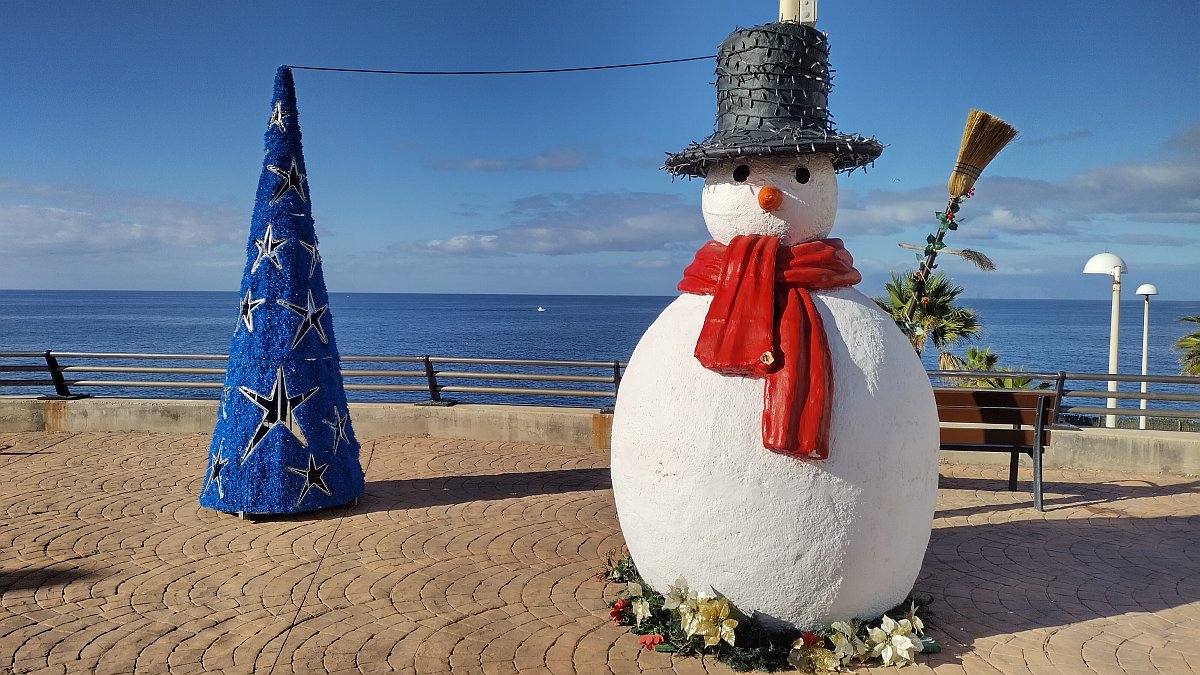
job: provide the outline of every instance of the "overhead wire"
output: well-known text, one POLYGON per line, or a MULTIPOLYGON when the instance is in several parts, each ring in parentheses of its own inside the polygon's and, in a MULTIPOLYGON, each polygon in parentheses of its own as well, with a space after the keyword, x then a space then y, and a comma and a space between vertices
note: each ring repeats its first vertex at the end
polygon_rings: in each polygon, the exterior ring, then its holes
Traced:
POLYGON ((661 65, 714 59, 715 55, 632 63, 563 68, 513 70, 430 71, 386 70, 370 69, 303 66, 289 65, 291 69, 302 70, 358 73, 421 76, 474 76, 539 74, 562 73, 618 69, 661 65))

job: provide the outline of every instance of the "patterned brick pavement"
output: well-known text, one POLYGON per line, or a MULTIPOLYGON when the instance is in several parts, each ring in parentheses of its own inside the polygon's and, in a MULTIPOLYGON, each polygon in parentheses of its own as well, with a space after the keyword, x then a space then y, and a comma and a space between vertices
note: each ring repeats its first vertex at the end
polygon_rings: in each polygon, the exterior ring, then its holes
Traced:
MULTIPOLYGON (((423 673, 727 673, 721 664, 639 651, 635 639, 608 621, 603 585, 592 579, 606 551, 622 545, 608 484, 606 452, 582 448, 393 437, 364 445, 368 490, 359 505, 306 516, 247 521, 199 509, 195 499, 203 475, 207 438, 199 435, 0 434, 0 673, 423 673)), ((1050 472, 1046 514, 1032 511, 1028 494, 1002 492, 1003 468, 946 467, 943 471, 936 528, 917 591, 937 598, 934 633, 945 649, 906 673, 1191 673, 1200 670, 1200 495, 1198 479, 1050 472)))

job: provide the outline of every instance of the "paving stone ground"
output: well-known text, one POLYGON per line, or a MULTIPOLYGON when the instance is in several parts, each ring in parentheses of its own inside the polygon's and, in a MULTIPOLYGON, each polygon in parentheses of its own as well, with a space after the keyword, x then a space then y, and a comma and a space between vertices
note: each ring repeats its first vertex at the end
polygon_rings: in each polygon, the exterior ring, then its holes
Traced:
MULTIPOLYGON (((363 446, 368 488, 358 505, 305 516, 246 520, 198 508, 208 438, 204 435, 0 433, 0 674, 23 673, 487 673, 728 673, 720 663, 640 651, 633 636, 608 620, 605 585, 593 579, 606 552, 622 546, 609 484, 606 451, 583 448, 416 438, 387 438, 363 446)), ((936 522, 917 592, 936 598, 933 634, 945 648, 905 673, 1194 673, 1200 669, 1200 479, 1048 471, 1047 512, 1033 511, 1028 493, 1004 493, 1004 468, 944 466, 936 522)))

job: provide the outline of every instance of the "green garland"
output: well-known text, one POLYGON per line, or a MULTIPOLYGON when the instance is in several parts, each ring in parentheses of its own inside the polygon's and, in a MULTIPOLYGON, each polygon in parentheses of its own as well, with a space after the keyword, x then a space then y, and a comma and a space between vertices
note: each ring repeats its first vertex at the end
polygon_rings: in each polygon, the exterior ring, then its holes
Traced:
POLYGON ((941 250, 945 248, 944 238, 949 231, 956 231, 959 226, 956 216, 962 204, 974 194, 973 188, 966 193, 949 199, 945 211, 934 212, 939 224, 938 230, 934 233, 927 235, 926 244, 922 253, 917 254, 918 266, 912 276, 912 297, 906 307, 903 316, 898 322, 907 334, 918 335, 923 331, 914 321, 918 303, 928 304, 928 297, 925 293, 926 282, 938 266, 934 261, 941 250))
MULTIPOLYGON (((647 650, 685 655, 714 656, 733 670, 740 672, 756 670, 770 672, 796 669, 810 673, 836 673, 847 662, 864 663, 880 655, 871 655, 872 632, 876 638, 891 634, 885 628, 891 626, 899 633, 901 625, 917 628, 908 635, 925 653, 939 651, 936 642, 920 634, 930 600, 909 598, 892 610, 870 621, 853 620, 803 631, 769 630, 752 617, 745 616, 723 598, 699 599, 700 609, 696 609, 696 594, 690 594, 692 609, 687 609, 687 589, 671 586, 668 597, 651 589, 642 581, 631 558, 610 553, 604 571, 596 575, 599 580, 625 585, 618 597, 609 603, 611 619, 640 636, 639 643, 647 650), (902 617, 900 622, 893 621, 890 617, 902 617)), ((910 662, 899 657, 899 665, 910 662)))

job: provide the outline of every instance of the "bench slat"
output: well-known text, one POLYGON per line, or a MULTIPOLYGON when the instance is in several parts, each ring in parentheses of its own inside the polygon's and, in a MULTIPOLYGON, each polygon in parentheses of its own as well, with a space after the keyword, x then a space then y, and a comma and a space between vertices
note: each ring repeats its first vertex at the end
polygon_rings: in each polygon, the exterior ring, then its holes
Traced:
POLYGON ((1053 398, 1055 392, 1048 390, 1006 390, 954 388, 934 388, 934 394, 938 406, 957 407, 1010 408, 1036 409, 1037 401, 1042 398, 1053 398))
POLYGON ((939 450, 948 451, 989 452, 1008 454, 1018 454, 1033 455, 1032 451, 1028 448, 1024 448, 1009 446, 997 446, 974 444, 959 445, 953 444, 942 444, 939 450))
POLYGON ((986 424, 1016 424, 1032 426, 1037 422, 1037 409, 951 407, 939 405, 937 411, 939 420, 943 422, 986 424))
MULTIPOLYGON (((940 432, 940 443, 944 450, 948 444, 962 446, 973 444, 995 446, 1004 446, 1012 450, 1027 450, 1032 447, 1035 439, 1035 432, 1031 430, 1024 430, 997 428, 941 427, 940 432)), ((1048 435, 1043 431, 1043 447, 1048 444, 1048 435)))

